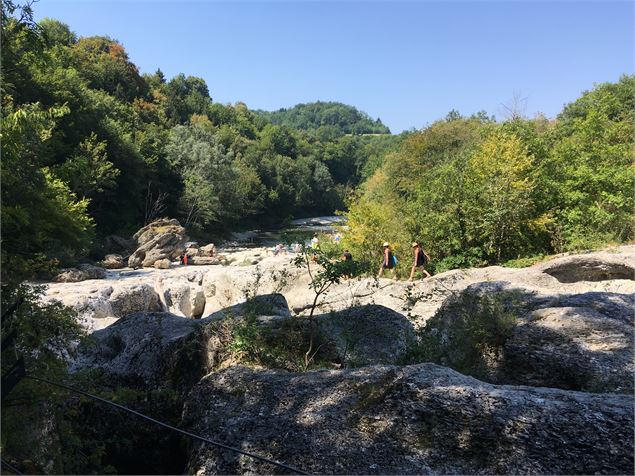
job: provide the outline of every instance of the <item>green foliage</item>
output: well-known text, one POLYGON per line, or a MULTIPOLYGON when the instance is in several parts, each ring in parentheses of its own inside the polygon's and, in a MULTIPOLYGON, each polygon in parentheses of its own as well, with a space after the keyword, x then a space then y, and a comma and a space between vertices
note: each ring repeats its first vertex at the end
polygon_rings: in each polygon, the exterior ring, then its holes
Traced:
MULTIPOLYGON (((13 334, 15 339, 2 346, 2 372, 4 376, 18 358, 23 358, 26 370, 31 374, 61 381, 66 375, 66 360, 72 353, 77 344, 84 336, 85 332, 78 322, 75 311, 56 302, 41 302, 43 288, 24 284, 11 287, 3 282, 1 306, 4 314, 12 308, 16 310, 9 314, 3 322, 1 336, 3 340, 13 334)), ((45 431, 40 435, 33 428, 46 428, 55 406, 66 394, 34 380, 23 379, 2 401, 2 421, 1 434, 3 453, 17 457, 42 453, 47 454, 46 461, 55 453, 55 447, 47 448, 45 444, 50 443, 49 432, 45 431)), ((44 468, 32 468, 41 473, 44 468)))
POLYGON ((55 169, 55 174, 63 180, 79 197, 90 197, 105 190, 114 188, 116 184, 116 179, 121 172, 107 159, 107 142, 98 140, 96 134, 92 133, 88 138, 81 142, 76 153, 65 162, 55 169))
POLYGON ((326 295, 330 287, 334 284, 339 284, 345 275, 350 272, 348 263, 341 260, 341 252, 335 247, 329 249, 321 246, 317 248, 306 247, 303 243, 301 251, 294 259, 295 266, 302 268, 306 268, 310 278, 309 288, 315 293, 315 297, 311 307, 309 317, 313 316, 316 309, 318 301, 320 297, 326 295))
POLYGON ((635 118, 632 92, 635 87, 635 77, 625 76, 617 84, 601 84, 567 107, 557 120, 550 122, 540 116, 532 120, 515 119, 497 124, 482 114, 465 119, 457 113, 403 139, 397 151, 386 154, 383 162, 363 184, 346 212, 350 231, 343 242, 368 266, 378 259, 381 241, 388 240, 402 255, 412 241, 420 242, 433 259, 429 267, 436 272, 459 267, 477 266, 521 259, 525 257, 626 242, 633 239, 633 163, 635 142, 631 127, 635 118))
POLYGON ((556 201, 555 211, 560 241, 557 251, 585 248, 612 241, 621 242, 633 239, 633 181, 635 177, 633 162, 635 155, 635 140, 632 126, 635 120, 635 108, 633 94, 635 87, 635 76, 623 76, 617 84, 601 84, 567 107, 560 116, 554 133, 556 140, 551 156, 553 180, 563 186, 553 188, 556 201))
MULTIPOLYGON (((18 191, 13 202, 21 204, 20 210, 11 210, 12 200, 7 200, 7 222, 16 242, 31 240, 25 233, 32 233, 39 245, 24 251, 34 257, 38 253, 50 261, 71 261, 83 255, 93 230, 99 238, 112 233, 129 235, 152 218, 159 200, 161 212, 194 227, 192 231, 203 235, 238 227, 276 224, 298 215, 333 213, 338 208, 343 208, 345 195, 357 184, 370 153, 378 160, 385 147, 370 147, 376 137, 342 137, 342 133, 388 132, 383 125, 350 107, 339 104, 326 105, 324 122, 344 128, 340 132, 317 136, 289 125, 273 124, 241 103, 226 105, 214 103, 204 79, 179 74, 168 81, 161 71, 141 76, 122 45, 107 36, 79 37, 65 24, 50 18, 34 23, 30 3, 22 7, 9 0, 2 1, 2 78, 3 151, 7 164, 24 153, 38 159, 17 166, 36 170, 31 180, 42 193, 31 194, 28 182, 24 194, 18 191), (61 203, 82 203, 73 210, 68 231, 61 246, 49 246, 38 236, 50 237, 46 226, 33 233, 33 227, 16 229, 11 221, 24 216, 48 213, 46 186, 62 194, 61 203), (80 211, 95 223, 89 226, 76 216, 80 211), (24 114, 21 125, 14 124, 24 114)), ((14 191, 13 183, 25 180, 3 163, 3 181, 14 191)), ((390 136, 386 133, 382 139, 388 145, 390 136)), ((61 221, 52 212, 51 221, 61 221)))
POLYGON ((494 295, 486 295, 475 292, 465 292, 458 298, 454 298, 432 317, 418 334, 416 343, 412 345, 403 359, 403 365, 422 362, 432 362, 450 367, 462 373, 480 378, 486 378, 495 366, 495 362, 501 355, 504 345, 512 335, 517 322, 517 305, 518 296, 514 293, 502 293, 494 295))
POLYGON ((78 200, 65 183, 56 177, 46 168, 47 144, 54 130, 56 121, 68 112, 66 108, 52 108, 44 111, 39 104, 32 104, 13 110, 10 104, 5 107, 6 114, 2 119, 3 130, 1 175, 2 179, 2 222, 3 226, 2 275, 3 285, 13 287, 22 280, 55 265, 57 261, 68 261, 87 252, 93 231, 93 221, 87 214, 88 201, 84 199, 78 200))
MULTIPOLYGON (((309 328, 303 323, 296 319, 290 318, 285 318, 275 327, 269 326, 259 323, 256 314, 252 312, 235 321, 233 325, 233 339, 229 347, 238 361, 270 368, 283 369, 296 372, 306 370, 304 366, 304 358, 306 350, 309 346, 310 338, 309 328)), ((312 368, 323 368, 325 364, 318 359, 313 362, 312 368)))
POLYGON ((310 131, 317 135, 322 140, 330 140, 346 134, 390 134, 389 129, 381 123, 381 119, 373 120, 366 114, 353 107, 338 102, 323 102, 319 101, 314 103, 299 104, 289 109, 282 109, 272 112, 256 111, 261 115, 274 124, 310 131))

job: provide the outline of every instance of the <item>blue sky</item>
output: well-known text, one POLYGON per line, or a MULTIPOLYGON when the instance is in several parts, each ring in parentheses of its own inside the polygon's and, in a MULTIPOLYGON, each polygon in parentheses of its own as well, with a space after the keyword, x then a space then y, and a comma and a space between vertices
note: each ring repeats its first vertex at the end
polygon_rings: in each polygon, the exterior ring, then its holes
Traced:
POLYGON ((622 73, 634 74, 634 2, 549 2, 421 1, 399 2, 377 1, 330 2, 308 1, 284 2, 152 1, 42 0, 34 5, 36 19, 51 17, 65 22, 80 36, 107 35, 120 41, 142 72, 153 72, 160 67, 168 78, 181 72, 206 79, 213 100, 221 103, 244 101, 250 108, 271 110, 317 100, 333 100, 351 104, 381 120, 395 132, 423 126, 446 115, 453 108, 466 115, 482 110, 501 118, 504 104, 510 104, 515 95, 526 98, 526 115, 542 112, 551 117, 595 83, 617 80, 622 73))

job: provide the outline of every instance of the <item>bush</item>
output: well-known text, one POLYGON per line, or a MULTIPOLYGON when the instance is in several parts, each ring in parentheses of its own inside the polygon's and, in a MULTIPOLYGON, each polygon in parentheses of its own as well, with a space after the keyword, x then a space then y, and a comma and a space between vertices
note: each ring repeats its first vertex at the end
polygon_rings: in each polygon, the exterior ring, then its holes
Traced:
POLYGON ((432 362, 450 367, 460 372, 479 378, 487 378, 494 370, 506 342, 512 335, 517 322, 518 295, 510 291, 491 296, 474 291, 467 291, 443 306, 418 334, 417 339, 402 360, 401 364, 410 364, 422 362, 432 362))

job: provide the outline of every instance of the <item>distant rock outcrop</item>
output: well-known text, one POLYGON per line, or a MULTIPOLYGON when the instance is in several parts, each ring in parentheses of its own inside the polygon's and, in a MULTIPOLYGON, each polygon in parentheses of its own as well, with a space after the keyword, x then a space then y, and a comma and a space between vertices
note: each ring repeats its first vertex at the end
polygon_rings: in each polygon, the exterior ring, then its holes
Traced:
POLYGON ((106 270, 103 268, 88 264, 81 264, 76 268, 70 268, 62 269, 60 273, 55 277, 55 281, 63 283, 71 283, 95 279, 104 279, 106 276, 106 270))
POLYGON ((161 219, 153 222, 139 230, 133 237, 137 245, 136 249, 131 255, 128 260, 128 266, 134 268, 154 266, 157 261, 166 259, 171 260, 176 259, 184 250, 184 246, 188 239, 184 229, 176 219, 161 219))
POLYGON ((107 254, 101 264, 104 268, 109 269, 120 269, 125 267, 126 263, 122 255, 118 254, 107 254))
MULTIPOLYGON (((355 370, 315 371, 300 374, 235 366, 207 376, 196 385, 185 402, 182 424, 190 431, 212 439, 223 434, 223 443, 266 455, 312 474, 633 474, 633 398, 625 395, 599 395, 553 389, 490 385, 432 363, 401 367, 367 367, 355 370)), ((207 445, 195 444, 191 447, 187 474, 276 474, 280 468, 207 445)))

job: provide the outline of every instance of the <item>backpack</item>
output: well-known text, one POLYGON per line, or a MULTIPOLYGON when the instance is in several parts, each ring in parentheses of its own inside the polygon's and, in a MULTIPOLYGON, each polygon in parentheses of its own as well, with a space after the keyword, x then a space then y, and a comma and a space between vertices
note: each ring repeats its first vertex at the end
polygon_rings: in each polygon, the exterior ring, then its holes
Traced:
POLYGON ((393 254, 393 262, 396 267, 398 263, 398 260, 395 254, 393 254))

